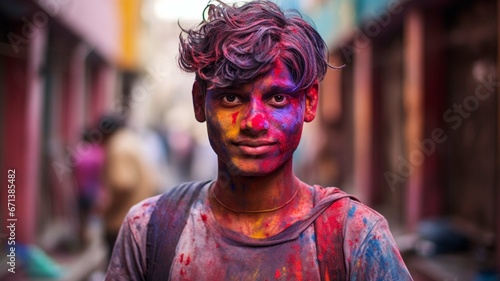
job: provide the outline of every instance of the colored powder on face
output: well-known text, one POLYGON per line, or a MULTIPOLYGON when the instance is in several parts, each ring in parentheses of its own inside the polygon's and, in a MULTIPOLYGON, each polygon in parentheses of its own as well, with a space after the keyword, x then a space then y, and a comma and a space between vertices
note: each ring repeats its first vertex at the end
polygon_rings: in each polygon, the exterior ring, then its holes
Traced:
POLYGON ((236 122, 237 117, 239 113, 240 112, 236 112, 232 114, 232 124, 234 125, 236 122))
POLYGON ((228 118, 227 120, 227 116, 223 111, 219 111, 213 115, 208 117, 208 124, 209 122, 211 128, 208 130, 212 130, 215 132, 222 134, 224 134, 226 138, 232 138, 238 135, 238 128, 239 127, 230 125, 228 118))
POLYGON ((253 118, 251 122, 252 128, 257 129, 264 128, 264 124, 265 120, 264 121, 263 117, 259 114, 253 118))

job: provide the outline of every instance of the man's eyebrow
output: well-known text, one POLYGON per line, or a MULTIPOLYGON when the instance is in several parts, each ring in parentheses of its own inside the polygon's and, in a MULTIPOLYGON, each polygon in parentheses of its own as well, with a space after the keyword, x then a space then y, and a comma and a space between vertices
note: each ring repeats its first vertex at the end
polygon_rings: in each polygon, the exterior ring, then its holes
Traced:
POLYGON ((271 85, 266 92, 273 94, 280 93, 292 93, 297 91, 295 85, 286 85, 274 84, 276 85, 271 85))
MULTIPOLYGON (((278 93, 287 94, 291 94, 295 92, 297 92, 297 88, 295 85, 279 84, 273 84, 266 87, 265 92, 264 94, 269 95, 280 94, 278 93)), ((246 92, 242 87, 238 86, 230 86, 222 88, 218 88, 212 89, 221 94, 227 94, 231 93, 238 94, 245 94, 246 92)))
POLYGON ((221 93, 225 93, 234 92, 238 93, 242 91, 241 87, 233 86, 227 86, 229 87, 220 88, 216 88, 212 89, 214 90, 221 93))

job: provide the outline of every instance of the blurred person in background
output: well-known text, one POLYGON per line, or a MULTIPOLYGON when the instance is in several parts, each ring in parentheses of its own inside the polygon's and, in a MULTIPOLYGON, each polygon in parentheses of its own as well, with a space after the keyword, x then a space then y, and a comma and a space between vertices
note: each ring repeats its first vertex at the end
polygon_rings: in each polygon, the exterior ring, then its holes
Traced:
POLYGON ((103 178, 106 195, 103 198, 103 212, 105 237, 110 255, 118 235, 120 227, 128 211, 132 206, 140 201, 157 193, 157 177, 150 165, 149 160, 142 146, 143 145, 138 134, 126 126, 124 121, 121 116, 113 115, 108 115, 101 118, 99 122, 101 130, 103 134, 103 144, 105 155, 103 178))
POLYGON ((102 216, 102 206, 104 193, 103 186, 103 179, 102 179, 104 164, 104 147, 92 139, 92 133, 93 129, 87 129, 83 132, 81 140, 85 145, 85 151, 77 154, 76 164, 74 171, 74 175, 77 188, 79 214, 80 220, 80 241, 84 248, 92 240, 91 225, 94 219, 102 216))
POLYGON ((206 8, 206 16, 197 29, 183 31, 187 37, 181 37, 179 62, 183 70, 196 74, 192 92, 196 121, 206 122, 210 143, 218 158, 218 174, 215 180, 182 184, 165 194, 147 199, 134 206, 127 215, 116 243, 106 277, 107 280, 391 280, 399 281, 412 279, 401 257, 384 217, 337 188, 326 188, 305 183, 295 176, 292 168, 293 154, 300 141, 303 124, 314 120, 318 103, 319 85, 328 67, 326 45, 315 29, 296 12, 283 12, 275 3, 268 1, 257 1, 231 6, 218 1, 206 8))

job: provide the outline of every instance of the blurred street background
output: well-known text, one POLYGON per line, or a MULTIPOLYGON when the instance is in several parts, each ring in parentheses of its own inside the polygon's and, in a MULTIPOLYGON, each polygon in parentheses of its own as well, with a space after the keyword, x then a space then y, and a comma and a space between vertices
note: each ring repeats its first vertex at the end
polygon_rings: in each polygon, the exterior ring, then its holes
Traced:
MULTIPOLYGON (((213 179, 216 174, 216 158, 208 143, 204 125, 195 122, 191 99, 192 76, 181 72, 177 65, 179 27, 195 27, 201 19, 207 0, 86 0, 0 0, 0 7, 0 280, 102 280, 109 253, 108 244, 124 208, 144 197, 163 192, 182 181, 213 179), (12 217, 16 219, 14 231, 9 227, 12 217), (16 273, 11 273, 13 252, 16 273), (15 241, 15 252, 9 242, 15 241)), ((283 7, 297 9, 313 22, 329 46, 330 63, 344 68, 329 71, 321 86, 319 114, 314 122, 307 124, 294 162, 297 175, 306 182, 342 188, 387 217, 396 241, 415 280, 500 280, 500 146, 499 51, 500 0, 279 0, 283 7)))

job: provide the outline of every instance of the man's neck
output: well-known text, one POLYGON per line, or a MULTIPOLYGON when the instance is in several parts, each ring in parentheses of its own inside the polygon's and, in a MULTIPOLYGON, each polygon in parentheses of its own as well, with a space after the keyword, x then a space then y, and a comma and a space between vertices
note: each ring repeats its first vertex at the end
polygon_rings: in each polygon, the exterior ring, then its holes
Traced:
POLYGON ((289 161, 272 173, 262 176, 250 176, 232 175, 226 172, 225 166, 219 166, 218 178, 212 190, 218 200, 226 207, 243 213, 248 212, 256 212, 270 210, 284 205, 293 197, 300 185, 300 180, 293 175, 292 165, 292 161, 289 161))

